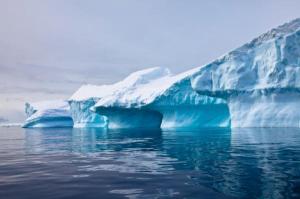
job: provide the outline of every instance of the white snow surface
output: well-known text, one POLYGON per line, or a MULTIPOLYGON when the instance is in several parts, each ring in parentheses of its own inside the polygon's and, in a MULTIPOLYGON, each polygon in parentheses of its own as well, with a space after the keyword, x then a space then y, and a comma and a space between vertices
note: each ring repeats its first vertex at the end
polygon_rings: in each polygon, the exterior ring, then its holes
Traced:
POLYGON ((89 85, 89 84, 81 86, 69 99, 69 101, 83 101, 92 98, 99 98, 97 99, 103 98, 103 97, 112 95, 116 92, 117 92, 121 90, 125 92, 139 85, 143 85, 148 83, 153 80, 154 80, 171 75, 169 69, 165 68, 157 67, 152 67, 154 68, 150 68, 138 71, 131 74, 123 80, 119 82, 113 84, 107 85, 89 85))
MULTIPOLYGON (((158 78, 153 79, 149 79, 142 84, 132 84, 129 86, 121 86, 115 87, 115 89, 100 99, 94 107, 100 107, 98 106, 109 107, 116 107, 114 106, 125 108, 140 108, 148 105, 155 101, 159 97, 167 93, 164 93, 177 83, 182 82, 190 77, 194 72, 199 69, 193 69, 186 72, 176 75, 171 75, 169 72, 168 75, 163 75, 158 78)), ((123 83, 121 82, 117 85, 122 85, 123 83)))

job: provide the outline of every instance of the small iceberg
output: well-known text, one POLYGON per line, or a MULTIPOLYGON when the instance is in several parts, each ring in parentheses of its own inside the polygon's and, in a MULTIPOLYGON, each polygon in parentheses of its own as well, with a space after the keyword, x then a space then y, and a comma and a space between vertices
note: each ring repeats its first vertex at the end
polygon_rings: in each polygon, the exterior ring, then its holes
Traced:
POLYGON ((70 111, 69 105, 67 101, 59 100, 55 100, 53 101, 44 101, 30 104, 28 103, 25 104, 25 111, 27 118, 24 123, 23 126, 25 128, 34 128, 38 127, 42 128, 51 127, 73 127, 73 121, 71 116, 70 111))

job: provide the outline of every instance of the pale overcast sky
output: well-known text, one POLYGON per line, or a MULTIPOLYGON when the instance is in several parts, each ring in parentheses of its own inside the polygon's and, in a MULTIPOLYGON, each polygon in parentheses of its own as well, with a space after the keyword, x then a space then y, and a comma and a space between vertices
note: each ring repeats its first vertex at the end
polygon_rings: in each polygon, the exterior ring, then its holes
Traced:
POLYGON ((67 98, 83 83, 93 83, 97 84, 114 82, 124 77, 131 72, 148 67, 159 66, 169 67, 174 74, 206 63, 237 47, 270 29, 300 16, 299 12, 300 1, 296 0, 205 0, 108 0, 104 1, 98 0, 0 0, 0 117, 15 121, 21 121, 24 116, 22 112, 25 101, 34 101, 46 99, 67 98))

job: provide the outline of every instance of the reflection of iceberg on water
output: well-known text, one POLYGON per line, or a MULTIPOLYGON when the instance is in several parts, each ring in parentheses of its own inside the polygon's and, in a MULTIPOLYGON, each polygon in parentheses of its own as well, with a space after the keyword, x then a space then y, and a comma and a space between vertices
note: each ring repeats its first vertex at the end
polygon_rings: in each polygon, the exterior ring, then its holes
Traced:
POLYGON ((300 132, 298 128, 236 128, 234 129, 204 129, 197 131, 163 132, 163 148, 170 157, 178 160, 177 164, 173 164, 176 170, 194 170, 198 172, 192 177, 200 184, 208 183, 208 186, 223 193, 240 198, 270 198, 278 198, 275 196, 286 196, 289 198, 293 193, 291 187, 298 187, 297 179, 299 178, 299 174, 298 169, 300 165, 299 161, 300 153, 294 151, 299 148, 300 132), (196 174, 205 174, 205 178, 196 174), (290 180, 291 184, 286 183, 290 180))
POLYGON ((164 174, 168 173, 174 169, 171 163, 176 161, 176 159, 171 158, 165 153, 163 151, 162 135, 160 130, 123 130, 109 131, 99 128, 76 129, 68 128, 61 128, 57 129, 26 129, 26 139, 25 148, 27 153, 37 153, 69 155, 72 156, 72 161, 82 161, 82 164, 79 164, 77 169, 81 172, 92 172, 101 170, 106 171, 113 171, 123 173, 141 173, 145 172, 148 174, 164 174), (84 159, 90 160, 87 163, 84 159))
POLYGON ((293 168, 299 168, 299 155, 296 151, 299 147, 299 129, 293 128, 268 128, 216 129, 202 129, 198 131, 166 131, 162 133, 160 130, 109 130, 98 128, 78 129, 64 128, 56 129, 26 129, 25 153, 43 153, 47 163, 47 155, 62 156, 72 163, 77 171, 89 176, 98 171, 108 171, 126 173, 169 174, 174 177, 172 172, 182 171, 189 182, 207 186, 224 193, 241 198, 245 197, 249 194, 255 198, 272 198, 283 193, 289 196, 290 192, 286 189, 292 186, 284 183, 292 179, 298 179, 300 173, 293 168))
POLYGON ((260 187, 256 190, 247 190, 253 194, 255 194, 261 198, 276 198, 283 195, 288 198, 294 193, 289 188, 298 185, 293 183, 289 184, 287 182, 294 178, 298 179, 299 175, 298 171, 293 168, 299 168, 299 154, 294 152, 293 148, 299 148, 299 128, 238 128, 232 130, 231 137, 231 145, 232 149, 231 156, 233 160, 231 167, 234 171, 235 176, 239 176, 240 177, 235 179, 241 184, 241 187, 252 183, 254 187, 260 187))

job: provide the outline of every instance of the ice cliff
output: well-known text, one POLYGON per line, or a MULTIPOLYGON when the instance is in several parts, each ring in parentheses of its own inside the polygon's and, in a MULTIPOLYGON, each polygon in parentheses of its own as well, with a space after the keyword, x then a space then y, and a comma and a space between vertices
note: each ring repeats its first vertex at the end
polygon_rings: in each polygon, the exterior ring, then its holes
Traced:
POLYGON ((108 100, 112 96, 118 97, 121 93, 125 93, 130 92, 131 89, 147 83, 152 80, 164 77, 170 75, 170 73, 168 69, 157 67, 153 67, 155 68, 151 68, 135 72, 131 74, 123 80, 114 84, 97 86, 98 85, 85 85, 80 88, 72 95, 69 101, 72 117, 74 121, 74 127, 107 127, 108 123, 112 124, 112 121, 109 122, 107 116, 102 115, 104 114, 95 113, 90 110, 99 100, 104 99, 108 100))
MULTIPOLYGON (((200 95, 192 89, 190 82, 190 77, 199 70, 195 69, 176 75, 160 75, 156 78, 144 76, 142 78, 139 73, 132 74, 130 80, 140 79, 138 84, 127 82, 122 86, 118 86, 114 91, 109 93, 100 99, 95 106, 92 107, 92 110, 101 115, 105 115, 108 119, 108 128, 115 128, 187 128, 210 127, 230 127, 229 111, 225 100, 200 95)), ((120 85, 124 84, 120 81, 120 85)))
POLYGON ((232 127, 299 127, 300 121, 300 113, 298 109, 300 106, 300 26, 300 19, 296 19, 264 34, 250 42, 205 66, 200 68, 198 72, 194 74, 191 79, 192 87, 200 94, 221 98, 226 100, 229 107, 232 127))
POLYGON ((73 126, 73 122, 70 114, 68 102, 61 100, 56 100, 54 101, 47 101, 39 102, 31 104, 27 103, 25 105, 25 111, 27 118, 24 123, 23 126, 24 128, 45 127, 71 127, 73 126))
POLYGON ((90 108, 96 104, 96 103, 100 98, 103 93, 107 88, 107 86, 87 85, 83 85, 74 93, 68 101, 69 102, 71 115, 74 122, 74 126, 75 128, 96 127, 107 127, 107 118, 101 115, 95 113, 90 110, 90 108))

